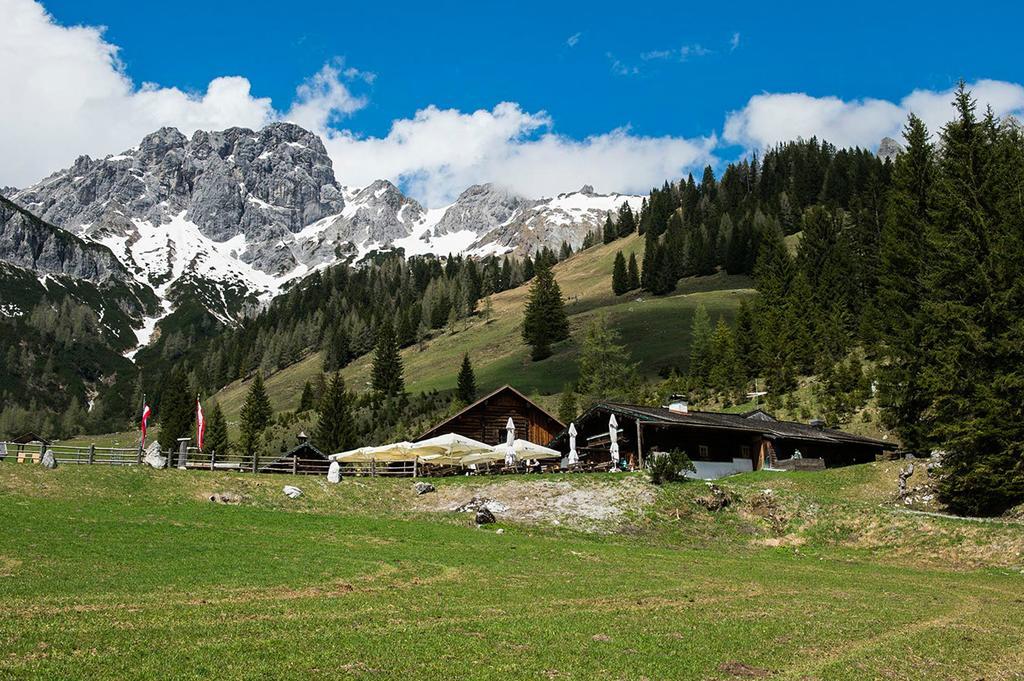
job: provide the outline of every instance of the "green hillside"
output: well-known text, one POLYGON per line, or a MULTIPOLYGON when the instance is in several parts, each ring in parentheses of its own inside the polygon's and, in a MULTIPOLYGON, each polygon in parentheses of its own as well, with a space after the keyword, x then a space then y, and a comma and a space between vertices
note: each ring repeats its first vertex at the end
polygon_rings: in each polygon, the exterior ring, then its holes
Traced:
MULTIPOLYGON (((610 290, 610 275, 616 251, 622 250, 627 255, 633 250, 641 260, 644 244, 642 237, 637 235, 582 251, 555 266, 554 271, 566 302, 573 334, 603 314, 620 333, 643 374, 652 377, 662 369, 677 366, 685 369, 689 354, 689 332, 693 312, 703 303, 713 319, 722 316, 731 321, 742 298, 754 295, 749 277, 719 274, 682 280, 675 294, 657 298, 638 291, 617 298, 610 290)), ((554 356, 539 362, 530 361, 529 350, 520 337, 520 327, 529 285, 492 295, 492 318, 484 320, 483 313, 402 352, 407 388, 410 392, 453 389, 463 353, 469 352, 481 392, 509 383, 526 392, 541 395, 555 394, 576 378, 578 347, 573 338, 554 347, 554 356)), ((274 409, 281 411, 295 408, 305 381, 314 377, 322 368, 318 353, 267 377, 266 386, 274 409)), ((248 384, 237 381, 216 394, 229 421, 236 421, 248 384)), ((353 361, 343 372, 350 388, 357 390, 366 388, 372 356, 366 355, 353 361)))
POLYGON ((1023 664, 1020 523, 968 521, 903 513, 890 503, 898 462, 815 473, 751 474, 721 482, 735 502, 714 514, 693 503, 707 489, 701 482, 655 488, 636 475, 575 475, 437 479, 437 492, 418 498, 408 480, 358 479, 331 486, 318 479, 65 465, 56 470, 0 461, 0 497, 8 501, 0 531, 0 678, 217 678, 730 679, 1012 679, 1023 664), (447 509, 480 493, 509 503, 496 525, 475 528, 470 516, 447 509), (280 492, 283 484, 298 484, 306 494, 291 501, 280 492), (210 503, 211 494, 233 503, 210 503))

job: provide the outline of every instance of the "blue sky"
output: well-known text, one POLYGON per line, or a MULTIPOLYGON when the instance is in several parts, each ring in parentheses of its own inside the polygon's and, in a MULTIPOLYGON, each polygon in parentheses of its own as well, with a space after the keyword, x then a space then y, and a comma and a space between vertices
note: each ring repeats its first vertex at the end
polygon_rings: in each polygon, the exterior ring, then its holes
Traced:
MULTIPOLYGON (((146 82, 162 92, 181 91, 186 98, 202 98, 216 79, 237 75, 247 80, 250 99, 270 98, 270 105, 237 116, 247 126, 266 117, 286 117, 317 127, 294 110, 297 89, 328 65, 319 95, 330 91, 334 107, 318 133, 344 132, 346 138, 328 146, 337 169, 361 183, 376 170, 433 203, 447 199, 462 182, 495 179, 512 158, 509 183, 527 192, 570 189, 595 166, 599 189, 636 191, 659 177, 709 162, 717 164, 788 134, 826 134, 843 143, 875 145, 882 134, 896 133, 912 92, 946 93, 962 77, 973 83, 997 82, 993 96, 1007 114, 1024 108, 1022 64, 1015 47, 1024 12, 1020 6, 972 3, 970 17, 939 2, 910 7, 902 3, 681 3, 465 3, 210 2, 141 3, 122 0, 0 0, 0 6, 27 13, 33 45, 68 39, 74 27, 91 27, 94 43, 110 47, 129 92, 108 95, 134 101, 146 82), (436 147, 464 143, 464 128, 501 128, 505 141, 483 140, 471 159, 445 159, 436 147), (448 126, 410 128, 408 135, 424 142, 388 138, 397 121, 414 121, 427 107, 459 114, 448 126), (549 147, 529 150, 529 164, 515 145, 549 135, 549 147), (530 184, 537 167, 562 168, 530 184), (744 113, 728 134, 726 119, 730 112, 744 113), (601 164, 626 166, 629 176, 602 169, 601 164), (489 113, 492 120, 470 121, 473 112, 489 113), (402 155, 419 157, 415 161, 377 160, 402 155), (496 111, 501 102, 514 103, 515 111, 496 111), (356 148, 353 139, 374 141, 356 148), (786 99, 751 99, 796 94, 786 99)), ((52 153, 53 163, 81 153, 114 153, 151 124, 216 125, 229 120, 231 107, 213 112, 206 102, 201 112, 132 104, 124 139, 94 128, 81 134, 83 148, 52 153)), ((23 182, 41 170, 28 161, 25 167, 0 168, 0 182, 23 182)), ((62 131, 102 107, 86 101, 84 115, 63 123, 62 131)), ((50 74, 68 66, 55 63, 34 82, 54 80, 50 74)), ((931 117, 940 126, 940 108, 931 117)))

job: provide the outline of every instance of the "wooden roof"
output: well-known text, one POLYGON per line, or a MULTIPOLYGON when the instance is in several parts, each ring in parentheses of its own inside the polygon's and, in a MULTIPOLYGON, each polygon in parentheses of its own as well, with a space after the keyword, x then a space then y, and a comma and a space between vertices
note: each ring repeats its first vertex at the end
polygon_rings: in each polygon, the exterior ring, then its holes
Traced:
POLYGON ((419 436, 416 440, 421 440, 439 432, 462 416, 502 393, 509 392, 558 426, 552 432, 563 429, 567 427, 561 421, 510 385, 507 384, 473 402, 452 416, 433 426, 419 436))
MULTIPOLYGON (((779 420, 761 410, 740 414, 691 410, 685 413, 671 410, 665 407, 651 407, 609 402, 601 402, 594 405, 576 420, 578 424, 590 419, 600 412, 618 414, 641 422, 661 425, 737 431, 757 433, 769 438, 810 441, 837 444, 857 444, 874 446, 887 450, 895 450, 895 443, 865 437, 830 428, 819 428, 797 422, 779 420)), ((567 431, 562 431, 553 440, 551 446, 567 437, 567 431)))

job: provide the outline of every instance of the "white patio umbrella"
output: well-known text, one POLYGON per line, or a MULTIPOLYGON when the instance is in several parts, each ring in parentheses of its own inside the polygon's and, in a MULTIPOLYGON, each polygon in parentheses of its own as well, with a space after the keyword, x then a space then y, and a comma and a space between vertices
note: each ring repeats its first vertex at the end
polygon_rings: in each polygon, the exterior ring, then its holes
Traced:
POLYGON ((505 460, 511 450, 515 458, 549 459, 561 457, 561 452, 521 439, 516 439, 510 444, 495 445, 486 452, 468 455, 462 458, 462 463, 466 465, 478 463, 493 463, 505 460))
POLYGON ((618 426, 616 418, 614 414, 612 414, 609 421, 610 452, 611 459, 613 466, 613 470, 617 467, 620 459, 619 448, 617 441, 617 432, 618 426))
POLYGON ((506 447, 505 462, 506 466, 513 466, 516 462, 516 453, 513 447, 513 444, 515 440, 515 426, 512 417, 509 417, 506 426, 506 431, 507 435, 506 442, 506 447))
POLYGON ((570 466, 579 464, 579 457, 576 448, 576 437, 578 433, 574 423, 570 423, 568 432, 569 436, 569 446, 570 448, 566 464, 570 466))
POLYGON ((485 443, 454 433, 447 433, 442 435, 412 443, 413 450, 418 454, 420 461, 444 465, 458 465, 466 455, 492 451, 491 447, 485 443))
POLYGON ((412 461, 417 457, 413 447, 413 443, 403 441, 380 446, 364 447, 328 456, 329 459, 341 462, 368 462, 372 461, 389 462, 412 461))

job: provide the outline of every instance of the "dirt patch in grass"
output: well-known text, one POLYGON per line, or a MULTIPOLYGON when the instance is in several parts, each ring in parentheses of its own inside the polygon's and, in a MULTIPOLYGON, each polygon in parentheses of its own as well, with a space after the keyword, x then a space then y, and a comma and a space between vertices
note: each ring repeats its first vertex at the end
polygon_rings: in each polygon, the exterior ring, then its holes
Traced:
POLYGON ((22 565, 22 561, 4 556, 0 556, 0 577, 10 577, 14 575, 18 568, 22 565))
POLYGON ((647 483, 635 478, 623 478, 614 485, 591 484, 577 485, 567 481, 520 481, 482 482, 478 485, 454 485, 440 487, 437 492, 417 498, 414 509, 421 511, 452 512, 476 498, 485 498, 497 503, 489 507, 500 521, 553 524, 578 529, 597 531, 609 530, 642 512, 654 502, 656 493, 647 483))

